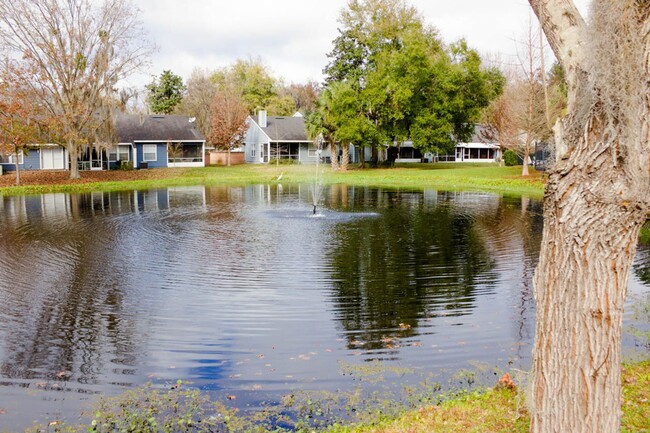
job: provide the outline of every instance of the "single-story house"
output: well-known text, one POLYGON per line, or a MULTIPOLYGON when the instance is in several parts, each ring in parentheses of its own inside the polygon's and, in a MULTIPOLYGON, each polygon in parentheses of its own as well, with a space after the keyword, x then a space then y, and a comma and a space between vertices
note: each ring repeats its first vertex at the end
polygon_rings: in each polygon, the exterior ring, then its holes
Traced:
POLYGON ((247 119, 248 127, 244 141, 245 159, 247 163, 267 163, 278 160, 294 160, 301 163, 315 163, 317 159, 317 147, 312 141, 308 139, 303 116, 298 113, 292 116, 268 116, 266 111, 262 110, 255 116, 251 116, 247 119))
POLYGON ((496 162, 500 160, 501 156, 501 147, 499 143, 490 140, 486 138, 485 127, 482 125, 476 125, 474 133, 468 142, 461 142, 456 144, 454 150, 454 154, 450 155, 441 155, 436 158, 440 162, 496 162))
POLYGON ((133 168, 192 167, 201 167, 205 165, 205 139, 198 129, 194 118, 178 115, 154 115, 120 114, 115 118, 115 125, 117 140, 117 144, 107 150, 88 149, 78 162, 80 170, 101 170, 117 168, 124 163, 132 164, 133 168))
MULTIPOLYGON (((135 168, 177 167, 200 167, 205 165, 205 140, 192 117, 176 115, 135 115, 119 114, 115 120, 117 143, 110 148, 89 148, 82 154, 77 162, 80 170, 104 170, 117 168, 124 163, 131 164, 135 168)), ((66 170, 70 168, 69 154, 65 148, 56 144, 38 144, 30 147, 29 151, 19 155, 18 162, 21 170, 66 170)), ((15 155, 0 155, 0 166, 4 172, 15 171, 16 167, 15 155)))

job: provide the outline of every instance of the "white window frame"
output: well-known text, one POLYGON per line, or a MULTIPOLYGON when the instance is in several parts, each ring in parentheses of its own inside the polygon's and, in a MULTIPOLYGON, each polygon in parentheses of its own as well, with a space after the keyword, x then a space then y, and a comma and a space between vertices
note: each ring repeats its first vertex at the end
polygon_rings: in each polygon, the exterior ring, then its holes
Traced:
MULTIPOLYGON (((0 163, 2 164, 15 165, 15 155, 16 154, 12 153, 8 155, 5 155, 6 159, 6 162, 0 163)), ((24 165, 24 155, 22 150, 20 150, 19 153, 18 161, 18 165, 24 165)))
POLYGON ((150 162, 157 161, 158 158, 157 153, 158 146, 155 144, 143 144, 143 162, 150 162), (155 154, 153 159, 149 158, 147 158, 147 154, 153 154, 151 153, 155 154), (152 152, 151 150, 152 146, 154 150, 152 152))

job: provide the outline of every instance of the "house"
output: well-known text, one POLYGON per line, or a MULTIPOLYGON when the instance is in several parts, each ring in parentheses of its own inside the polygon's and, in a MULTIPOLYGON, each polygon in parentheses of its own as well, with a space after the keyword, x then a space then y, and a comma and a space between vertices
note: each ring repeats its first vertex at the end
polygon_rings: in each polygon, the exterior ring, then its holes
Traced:
MULTIPOLYGON (((18 156, 18 164, 21 170, 29 171, 30 170, 63 170, 68 168, 68 153, 62 146, 55 144, 40 144, 31 146, 27 152, 20 152, 18 156)), ((15 154, 0 154, 0 175, 4 172, 12 172, 16 170, 15 154)))
POLYGON ((120 114, 115 118, 115 126, 117 142, 113 147, 106 150, 100 149, 87 149, 78 162, 80 170, 103 170, 116 168, 123 164, 128 164, 136 168, 189 167, 201 167, 205 165, 205 139, 197 127, 194 118, 178 115, 154 115, 120 114))
POLYGON ((442 155, 437 157, 439 162, 496 162, 500 160, 501 156, 501 148, 498 142, 487 139, 486 128, 482 125, 476 125, 474 133, 468 142, 456 143, 453 155, 442 155))
MULTIPOLYGON (((205 165, 205 140, 192 117, 176 115, 136 115, 118 114, 115 120, 117 143, 109 149, 89 147, 79 158, 77 163, 80 170, 104 170, 117 168, 124 164, 128 164, 134 168, 185 167, 201 167, 205 165)), ((19 155, 18 162, 21 170, 68 170, 70 162, 67 150, 62 146, 54 144, 31 145, 29 152, 19 155)), ((16 166, 13 155, 0 155, 0 171, 15 171, 16 166)))
POLYGON ((278 160, 292 160, 302 163, 315 163, 317 159, 317 147, 312 141, 308 139, 303 116, 297 113, 293 116, 267 116, 266 111, 262 110, 255 116, 251 116, 247 119, 248 127, 244 141, 245 159, 247 163, 267 163, 278 160))

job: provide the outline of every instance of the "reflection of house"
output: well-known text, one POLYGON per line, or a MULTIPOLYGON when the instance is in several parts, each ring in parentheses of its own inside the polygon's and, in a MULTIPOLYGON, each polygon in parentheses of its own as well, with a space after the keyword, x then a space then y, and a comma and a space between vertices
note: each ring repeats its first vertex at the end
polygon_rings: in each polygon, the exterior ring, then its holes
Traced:
POLYGON ((87 150, 79 162, 80 169, 89 170, 99 170, 116 168, 125 163, 132 164, 134 168, 187 167, 204 167, 205 140, 196 125, 193 118, 187 116, 171 115, 150 115, 146 116, 121 114, 117 116, 115 125, 118 144, 107 151, 92 149, 87 150))
POLYGON ((247 121, 248 128, 244 142, 246 163, 267 163, 277 160, 292 160, 303 163, 316 162, 317 158, 316 147, 308 138, 305 127, 304 118, 299 114, 292 116, 267 116, 266 111, 260 111, 257 116, 250 116, 247 121))

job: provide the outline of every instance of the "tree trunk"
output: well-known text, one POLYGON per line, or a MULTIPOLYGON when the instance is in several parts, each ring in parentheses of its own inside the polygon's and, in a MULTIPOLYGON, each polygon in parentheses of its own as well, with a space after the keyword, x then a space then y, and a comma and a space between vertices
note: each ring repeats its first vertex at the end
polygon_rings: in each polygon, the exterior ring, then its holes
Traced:
POLYGON ((338 151, 338 145, 335 143, 331 142, 330 145, 331 163, 331 167, 333 171, 339 170, 338 151))
POLYGON ((533 408, 531 432, 617 432, 620 427, 621 400, 620 381, 621 343, 623 310, 630 270, 634 257, 640 229, 646 219, 647 211, 625 200, 628 192, 620 186, 627 184, 623 169, 612 164, 611 148, 597 139, 592 128, 580 149, 572 154, 566 169, 552 173, 546 191, 543 242, 534 281, 537 310, 536 337, 533 353, 532 403, 533 408))
POLYGON ((230 167, 231 165, 231 149, 232 148, 228 147, 227 152, 227 166, 230 167))
POLYGON ((19 156, 19 152, 17 148, 15 148, 14 156, 15 160, 16 173, 15 184, 17 186, 21 184, 20 171, 19 156))
POLYGON ((342 145, 342 158, 341 165, 340 167, 341 171, 346 171, 348 170, 349 160, 349 143, 347 143, 342 145))
POLYGON ((528 0, 541 21, 550 44, 566 71, 568 94, 567 117, 556 126, 556 146, 567 149, 550 172, 545 195, 544 228, 540 260, 534 279, 536 306, 536 334, 533 352, 531 433, 567 432, 614 433, 620 430, 621 408, 621 380, 620 371, 623 310, 629 275, 636 250, 640 228, 647 218, 650 205, 650 9, 649 3, 623 0, 594 0, 588 26, 570 0, 528 0))
POLYGON ((522 167, 522 177, 530 176, 529 175, 529 169, 528 162, 530 151, 530 146, 526 144, 522 157, 523 162, 522 167))
POLYGON ((67 148, 69 153, 70 163, 70 179, 80 179, 80 175, 78 163, 79 151, 79 147, 74 144, 69 142, 67 148))
POLYGON ((379 162, 379 156, 378 147, 373 145, 371 148, 371 166, 373 167, 377 167, 379 162))

